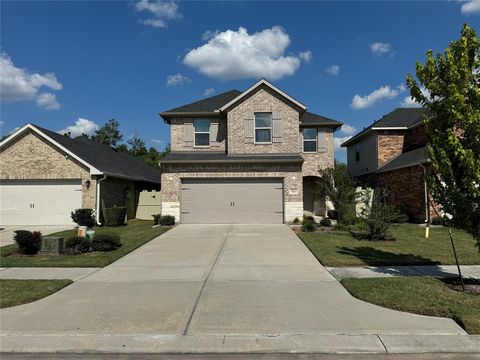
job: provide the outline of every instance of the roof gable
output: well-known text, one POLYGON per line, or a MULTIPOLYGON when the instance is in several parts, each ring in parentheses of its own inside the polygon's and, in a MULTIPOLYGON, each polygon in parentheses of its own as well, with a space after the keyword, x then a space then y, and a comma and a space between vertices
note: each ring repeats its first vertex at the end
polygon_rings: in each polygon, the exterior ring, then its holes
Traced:
POLYGON ((228 103, 242 93, 238 90, 232 90, 207 98, 188 104, 177 107, 161 113, 162 116, 170 114, 193 113, 212 113, 216 111, 226 103, 228 103))

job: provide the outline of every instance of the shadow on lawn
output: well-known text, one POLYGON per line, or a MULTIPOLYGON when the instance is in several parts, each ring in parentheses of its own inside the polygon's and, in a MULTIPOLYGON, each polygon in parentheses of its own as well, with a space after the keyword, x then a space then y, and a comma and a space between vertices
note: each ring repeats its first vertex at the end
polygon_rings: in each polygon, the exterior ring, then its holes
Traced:
POLYGON ((346 255, 354 256, 362 260, 366 265, 377 266, 397 266, 401 265, 405 266, 412 265, 438 265, 441 263, 431 259, 416 255, 407 253, 395 253, 382 250, 367 246, 351 248, 343 246, 344 247, 337 247, 338 253, 346 255))

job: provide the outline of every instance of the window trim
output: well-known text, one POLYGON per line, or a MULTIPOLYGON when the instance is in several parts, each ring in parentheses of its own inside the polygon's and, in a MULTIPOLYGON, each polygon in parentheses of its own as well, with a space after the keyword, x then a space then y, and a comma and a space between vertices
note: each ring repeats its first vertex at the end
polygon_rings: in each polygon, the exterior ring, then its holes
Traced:
POLYGON ((258 113, 254 113, 254 144, 272 144, 273 136, 273 114, 270 112, 256 112, 258 113), (258 114, 268 114, 270 117, 270 126, 268 127, 257 127, 256 124, 256 115, 258 114), (270 140, 265 142, 260 142, 256 141, 256 131, 259 130, 270 130, 270 140))
POLYGON ((303 153, 317 153, 318 151, 318 129, 316 128, 303 128, 302 133, 302 147, 303 153), (305 129, 313 129, 317 132, 316 133, 315 139, 305 139, 304 137, 304 133, 305 129), (305 144, 306 140, 308 142, 315 142, 315 150, 313 151, 305 151, 305 144))
POLYGON ((361 147, 359 143, 358 142, 355 146, 355 162, 359 162, 360 160, 360 151, 361 147))
POLYGON ((209 119, 194 119, 193 122, 193 139, 194 147, 201 148, 205 148, 210 147, 210 143, 211 141, 210 136, 211 136, 210 132, 211 120, 209 119), (208 131, 197 131, 195 126, 195 122, 199 120, 203 120, 208 121, 209 126, 208 131), (197 145, 196 142, 196 135, 198 134, 208 134, 208 145, 197 145))

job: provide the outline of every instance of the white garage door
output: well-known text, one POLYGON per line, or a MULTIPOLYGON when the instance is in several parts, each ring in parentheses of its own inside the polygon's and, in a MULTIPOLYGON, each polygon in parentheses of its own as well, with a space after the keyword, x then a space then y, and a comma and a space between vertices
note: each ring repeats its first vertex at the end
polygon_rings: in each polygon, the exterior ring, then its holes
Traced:
POLYGON ((283 179, 265 179, 183 179, 181 197, 181 222, 186 223, 283 223, 283 179))
POLYGON ((0 225, 62 225, 73 224, 70 215, 71 211, 81 207, 82 191, 81 180, 2 180, 0 183, 0 225))

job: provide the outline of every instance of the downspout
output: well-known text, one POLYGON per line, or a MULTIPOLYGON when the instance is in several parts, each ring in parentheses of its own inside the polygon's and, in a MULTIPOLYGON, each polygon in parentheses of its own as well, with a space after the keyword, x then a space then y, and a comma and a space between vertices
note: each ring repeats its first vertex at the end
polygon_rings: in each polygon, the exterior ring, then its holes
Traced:
POLYGON ((99 220, 100 218, 100 203, 101 199, 100 194, 100 183, 107 178, 107 175, 104 175, 101 179, 97 180, 96 187, 96 220, 98 225, 102 225, 99 220))
POLYGON ((427 176, 427 172, 426 168, 423 164, 419 163, 420 167, 423 169, 424 175, 424 192, 425 212, 425 221, 426 225, 425 234, 425 238, 429 238, 429 222, 430 224, 429 217, 429 204, 428 197, 427 176))

